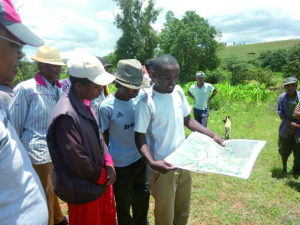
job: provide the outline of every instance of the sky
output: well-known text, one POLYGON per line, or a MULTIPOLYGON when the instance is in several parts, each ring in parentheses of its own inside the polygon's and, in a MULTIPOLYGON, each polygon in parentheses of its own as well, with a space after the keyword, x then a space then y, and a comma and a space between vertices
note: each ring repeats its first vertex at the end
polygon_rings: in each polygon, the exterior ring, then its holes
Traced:
MULTIPOLYGON (((15 0, 15 2, 23 23, 44 40, 46 45, 55 46, 59 49, 62 58, 68 58, 77 52, 88 52, 97 56, 105 56, 114 50, 117 41, 122 34, 113 23, 114 17, 119 10, 114 1, 109 0, 15 0)), ((214 26, 222 32, 222 37, 219 41, 227 43, 253 43, 292 39, 300 39, 300 25, 299 0, 251 0, 251 1, 229 0, 225 1, 217 0, 156 0, 156 8, 163 8, 161 13, 153 27, 158 31, 162 29, 165 22, 165 16, 167 11, 172 10, 177 18, 181 18, 187 10, 193 10, 201 16, 207 19, 210 25, 214 26)), ((36 53, 37 48, 26 46, 24 51, 28 59, 36 53)))

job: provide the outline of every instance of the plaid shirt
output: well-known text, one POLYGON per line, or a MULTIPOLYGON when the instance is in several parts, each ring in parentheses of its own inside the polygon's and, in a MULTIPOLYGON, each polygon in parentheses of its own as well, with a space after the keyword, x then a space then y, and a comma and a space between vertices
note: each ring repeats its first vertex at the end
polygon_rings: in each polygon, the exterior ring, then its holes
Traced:
MULTIPOLYGON (((297 120, 289 116, 288 105, 287 93, 285 92, 279 96, 277 108, 277 112, 280 117, 282 121, 281 122, 279 129, 279 135, 284 138, 287 138, 287 131, 289 127, 289 124, 288 124, 282 120, 284 118, 288 119, 291 122, 296 122, 297 120)), ((296 129, 294 133, 294 136, 297 143, 300 143, 300 129, 296 129)), ((296 91, 297 93, 297 101, 299 101, 300 99, 300 92, 296 91)))

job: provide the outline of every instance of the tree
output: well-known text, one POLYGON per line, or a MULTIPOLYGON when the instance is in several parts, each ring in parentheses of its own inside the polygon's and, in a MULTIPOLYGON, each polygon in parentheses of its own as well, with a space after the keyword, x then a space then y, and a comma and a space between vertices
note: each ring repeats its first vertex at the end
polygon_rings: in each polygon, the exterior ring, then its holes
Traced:
POLYGON ((17 74, 13 82, 13 86, 15 86, 22 81, 27 80, 34 77, 38 70, 34 62, 29 62, 25 54, 25 53, 22 54, 24 55, 23 57, 19 62, 19 69, 17 74))
POLYGON ((130 59, 135 58, 144 63, 148 59, 154 57, 154 50, 157 46, 158 40, 158 34, 151 25, 157 20, 157 18, 161 11, 160 9, 155 9, 155 5, 154 0, 149 0, 147 6, 142 10, 145 0, 114 0, 120 8, 121 12, 116 15, 114 24, 124 32, 117 42, 115 51, 116 59, 117 61, 121 59, 130 59))
POLYGON ((279 49, 276 51, 272 52, 269 50, 261 53, 259 59, 262 60, 261 67, 263 68, 267 68, 265 67, 270 66, 270 69, 275 72, 279 72, 281 71, 283 66, 287 63, 286 58, 287 53, 285 49, 279 49))
POLYGON ((197 70, 205 71, 206 69, 213 70, 220 64, 220 60, 216 53, 219 46, 217 41, 215 39, 221 35, 219 30, 218 32, 215 27, 209 25, 207 20, 195 13, 195 11, 187 11, 181 20, 177 19, 172 11, 168 11, 166 15, 166 22, 160 34, 159 41, 159 46, 161 53, 171 54, 176 58, 180 66, 182 75, 179 78, 181 83, 185 83, 195 79, 195 75, 197 70))
POLYGON ((232 75, 231 79, 231 83, 232 85, 236 85, 242 83, 247 79, 247 75, 245 73, 251 66, 252 65, 248 64, 247 60, 234 54, 224 58, 223 63, 223 69, 225 69, 231 71, 232 75))
POLYGON ((284 75, 284 77, 288 77, 293 76, 298 78, 299 80, 300 78, 300 43, 289 48, 288 52, 287 53, 287 63, 284 67, 283 65, 282 71, 284 75))

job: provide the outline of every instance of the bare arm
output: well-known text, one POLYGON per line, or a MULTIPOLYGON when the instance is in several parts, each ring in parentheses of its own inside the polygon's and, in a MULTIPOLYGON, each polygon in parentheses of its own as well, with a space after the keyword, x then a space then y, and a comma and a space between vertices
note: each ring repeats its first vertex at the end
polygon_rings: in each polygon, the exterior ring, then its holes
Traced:
POLYGON ((195 100, 194 96, 188 89, 188 93, 187 93, 191 98, 195 100))
POLYGON ((141 154, 147 161, 150 167, 155 170, 159 172, 164 174, 171 170, 176 169, 171 164, 163 160, 155 161, 152 156, 149 150, 148 146, 146 142, 145 134, 141 133, 135 132, 135 142, 138 149, 141 154))
POLYGON ((190 115, 189 115, 185 117, 184 118, 184 125, 189 129, 192 131, 196 131, 204 134, 212 138, 213 138, 213 140, 221 145, 225 145, 223 143, 224 140, 221 137, 210 130, 206 128, 199 123, 194 119, 190 117, 190 115))
POLYGON ((217 90, 218 89, 214 88, 213 92, 209 99, 207 100, 209 101, 217 94, 217 90))

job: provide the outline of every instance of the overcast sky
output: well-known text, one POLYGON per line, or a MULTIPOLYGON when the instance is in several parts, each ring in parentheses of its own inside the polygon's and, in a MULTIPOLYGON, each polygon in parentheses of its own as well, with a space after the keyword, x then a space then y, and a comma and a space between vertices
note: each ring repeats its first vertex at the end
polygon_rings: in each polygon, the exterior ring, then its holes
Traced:
MULTIPOLYGON (((87 52, 99 56, 104 56, 113 51, 117 40, 121 35, 121 31, 117 29, 113 23, 115 15, 118 9, 114 1, 110 0, 15 0, 22 20, 31 30, 44 39, 47 45, 56 46, 60 51, 62 58, 68 58, 75 52, 87 52)), ((300 25, 299 0, 261 0, 239 1, 229 0, 225 1, 217 0, 156 0, 156 6, 162 8, 163 10, 154 26, 156 30, 160 31, 163 27, 165 20, 165 15, 168 10, 172 10, 177 18, 181 18, 185 11, 190 10, 194 10, 202 17, 207 18, 210 24, 221 30, 222 34, 222 42, 251 43, 300 38, 300 25)), ((37 48, 25 46, 24 51, 28 57, 35 55, 37 48)))

